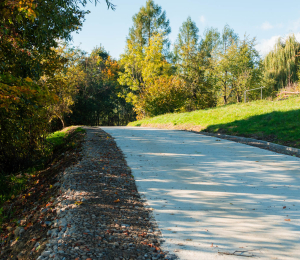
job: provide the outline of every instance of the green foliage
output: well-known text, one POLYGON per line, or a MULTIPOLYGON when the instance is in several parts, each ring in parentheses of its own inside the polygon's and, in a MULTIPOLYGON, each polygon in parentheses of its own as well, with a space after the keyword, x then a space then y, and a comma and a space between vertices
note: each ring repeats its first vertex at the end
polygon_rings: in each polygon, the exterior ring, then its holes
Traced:
POLYGON ((126 99, 126 101, 134 105, 135 111, 141 118, 145 113, 143 105, 144 104, 141 100, 141 94, 147 87, 155 82, 158 77, 163 76, 170 76, 172 73, 172 69, 171 65, 167 62, 164 54, 163 53, 163 35, 158 34, 151 37, 149 46, 145 45, 143 48, 139 48, 136 44, 133 44, 130 40, 128 42, 125 54, 121 56, 122 58, 120 62, 124 69, 124 71, 119 73, 119 78, 118 80, 121 85, 129 87, 126 92, 123 92, 123 95, 126 99))
MULTIPOLYGON (((57 39, 71 40, 71 33, 81 28, 85 16, 88 12, 81 9, 88 2, 85 0, 80 1, 72 0, 55 0, 47 1, 43 0, 39 1, 29 0, 16 1, 10 0, 3 0, 0 4, 0 58, 1 62, 0 67, 0 74, 5 73, 9 73, 16 77, 37 79, 43 74, 53 72, 51 68, 57 57, 52 49, 58 47, 57 39), (43 62, 46 58, 49 62, 43 62)), ((115 7, 107 0, 108 7, 115 7)))
POLYGON ((9 200, 16 197, 25 190, 30 190, 32 184, 32 179, 40 173, 38 172, 49 166, 49 164, 54 162, 62 153, 67 151, 73 148, 77 144, 80 139, 79 135, 75 133, 85 133, 84 129, 79 127, 74 130, 74 127, 70 127, 60 131, 58 131, 47 136, 46 139, 51 145, 50 149, 54 152, 54 154, 50 153, 46 154, 40 161, 48 162, 48 164, 42 164, 36 162, 35 166, 25 169, 17 175, 13 174, 6 175, 0 174, 0 224, 4 219, 13 217, 14 209, 4 211, 4 209, 2 206, 4 202, 9 202, 9 200))
MULTIPOLYGON (((54 114, 61 115, 69 109, 74 91, 73 82, 77 78, 64 71, 59 73, 66 64, 69 58, 62 53, 57 52, 58 38, 67 41, 71 39, 71 33, 79 29, 87 12, 81 9, 87 1, 64 0, 42 1, 26 0, 19 1, 9 0, 0 1, 0 109, 0 173, 11 173, 28 167, 34 164, 49 151, 45 138, 49 128, 49 121, 54 114)), ((110 1, 106 1, 109 7, 114 8, 110 1)))
POLYGON ((64 143, 64 139, 67 134, 67 132, 65 131, 57 131, 47 136, 46 140, 54 146, 58 146, 63 144, 64 143))
POLYGON ((45 136, 47 132, 48 118, 46 106, 55 101, 55 96, 49 93, 48 90, 38 85, 29 78, 22 80, 17 79, 11 76, 4 76, 1 78, 5 79, 6 84, 0 83, 0 169, 4 172, 12 172, 17 171, 24 167, 28 167, 43 154, 46 147, 43 136, 45 136))
POLYGON ((275 81, 273 85, 273 91, 277 91, 284 87, 292 84, 293 83, 298 81, 298 62, 299 58, 297 54, 299 53, 300 49, 300 43, 296 39, 294 35, 290 35, 283 43, 282 38, 279 38, 273 49, 265 58, 263 62, 264 67, 265 71, 265 76, 266 80, 273 80, 275 81))
POLYGON ((163 9, 160 6, 155 4, 153 0, 147 0, 145 7, 141 7, 138 13, 133 16, 133 21, 134 25, 130 30, 128 40, 141 48, 147 45, 148 47, 150 44, 150 39, 157 34, 161 34, 164 38, 163 43, 165 48, 168 48, 169 42, 167 36, 171 33, 171 29, 169 25, 169 21, 166 17, 166 12, 161 10, 163 9))
POLYGON ((214 50, 212 59, 213 63, 213 68, 212 72, 216 80, 216 84, 219 89, 219 95, 222 99, 224 104, 238 102, 242 102, 243 94, 245 90, 260 87, 262 83, 262 68, 260 58, 258 53, 255 49, 255 39, 250 40, 246 37, 242 40, 238 39, 237 35, 227 26, 225 26, 220 43, 214 50))
POLYGON ((191 63, 195 55, 197 54, 198 50, 198 41, 199 37, 198 34, 199 30, 196 25, 191 19, 191 17, 188 17, 187 21, 183 23, 179 30, 179 32, 177 40, 175 44, 174 49, 176 60, 179 66, 179 72, 183 74, 188 74, 189 72, 189 66, 191 63))
POLYGON ((83 57, 76 67, 76 71, 81 71, 83 76, 81 80, 78 83, 78 92, 74 97, 75 103, 70 107, 73 113, 69 113, 65 118, 68 124, 72 124, 76 125, 80 124, 89 125, 120 125, 127 124, 134 116, 131 105, 126 103, 124 98, 118 94, 123 92, 124 88, 120 86, 117 80, 121 69, 117 62, 111 58, 107 52, 101 47, 99 48, 95 48, 90 56, 83 57))
MULTIPOLYGON (((119 83, 125 87, 121 95, 128 102, 135 105, 139 102, 139 96, 146 83, 165 72, 169 74, 171 68, 166 64, 166 55, 169 44, 167 36, 171 31, 169 24, 169 20, 167 20, 165 10, 163 13, 161 7, 155 4, 153 0, 148 0, 145 7, 141 7, 140 11, 133 17, 133 26, 130 30, 126 45, 125 52, 121 57, 120 61, 123 71, 119 73, 119 83)), ((137 112, 140 109, 136 109, 137 112)))
POLYGON ((214 86, 214 81, 210 74, 211 65, 210 52, 213 50, 208 50, 209 46, 209 33, 207 32, 205 39, 198 43, 198 29, 189 16, 187 21, 183 23, 179 33, 177 41, 175 45, 175 55, 176 59, 177 73, 183 80, 186 90, 186 95, 185 110, 190 111, 198 109, 203 109, 208 107, 212 107, 216 105, 216 90, 214 86))
MULTIPOLYGON (((186 101, 186 91, 184 83, 178 77, 172 76, 160 76, 148 84, 143 90, 141 94, 139 105, 141 106, 141 111, 145 111, 143 116, 154 116, 167 113, 171 113, 180 110, 184 105, 186 101)), ((141 119, 141 112, 137 114, 139 114, 141 119)))
POLYGON ((75 95, 77 94, 80 83, 83 82, 85 74, 82 68, 77 64, 81 62, 84 54, 79 49, 75 48, 70 48, 67 44, 63 44, 56 49, 56 53, 63 58, 63 62, 60 63, 60 67, 53 76, 49 77, 50 76, 45 75, 40 79, 39 83, 44 86, 48 88, 51 93, 55 93, 57 97, 57 101, 48 106, 48 111, 51 122, 56 119, 60 119, 62 128, 66 127, 65 126, 64 116, 67 114, 72 112, 71 107, 74 103, 75 95))

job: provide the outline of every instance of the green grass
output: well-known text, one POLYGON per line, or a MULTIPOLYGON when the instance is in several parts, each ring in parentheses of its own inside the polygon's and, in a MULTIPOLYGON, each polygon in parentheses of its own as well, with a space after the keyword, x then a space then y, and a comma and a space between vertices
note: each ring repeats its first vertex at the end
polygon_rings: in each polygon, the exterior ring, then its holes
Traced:
MULTIPOLYGON (((58 131, 57 131, 48 135, 46 139, 47 139, 47 141, 51 143, 54 147, 54 148, 63 144, 64 144, 66 138, 68 134, 68 131, 73 127, 68 127, 62 130, 58 131)), ((75 129, 75 133, 80 132, 84 133, 86 131, 80 127, 79 127, 75 129)))
POLYGON ((160 127, 175 126, 179 129, 193 129, 193 126, 201 126, 201 130, 215 133, 219 132, 229 134, 257 138, 300 148, 300 97, 294 97, 281 101, 258 101, 247 103, 234 104, 215 108, 184 113, 167 114, 130 123, 129 126, 155 126, 160 127))

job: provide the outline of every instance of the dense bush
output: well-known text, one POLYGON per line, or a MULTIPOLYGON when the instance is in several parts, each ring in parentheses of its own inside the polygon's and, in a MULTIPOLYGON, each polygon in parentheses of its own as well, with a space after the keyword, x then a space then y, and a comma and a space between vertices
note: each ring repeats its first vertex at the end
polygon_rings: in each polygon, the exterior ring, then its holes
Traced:
POLYGON ((180 110, 183 106, 187 97, 187 93, 184 82, 176 76, 161 76, 146 85, 142 92, 139 106, 135 106, 138 108, 141 107, 138 115, 140 119, 144 116, 155 116, 160 114, 171 113, 180 110), (142 115, 143 111, 145 111, 145 115, 142 115))

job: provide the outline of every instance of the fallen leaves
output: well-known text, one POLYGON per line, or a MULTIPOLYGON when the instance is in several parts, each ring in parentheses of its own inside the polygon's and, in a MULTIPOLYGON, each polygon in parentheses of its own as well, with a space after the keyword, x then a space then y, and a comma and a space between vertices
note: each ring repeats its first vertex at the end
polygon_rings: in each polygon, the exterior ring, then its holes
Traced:
POLYGON ((148 233, 144 232, 143 233, 138 235, 138 236, 143 237, 147 236, 147 234, 148 233))
POLYGON ((120 201, 120 199, 118 199, 113 202, 115 203, 119 203, 120 201))

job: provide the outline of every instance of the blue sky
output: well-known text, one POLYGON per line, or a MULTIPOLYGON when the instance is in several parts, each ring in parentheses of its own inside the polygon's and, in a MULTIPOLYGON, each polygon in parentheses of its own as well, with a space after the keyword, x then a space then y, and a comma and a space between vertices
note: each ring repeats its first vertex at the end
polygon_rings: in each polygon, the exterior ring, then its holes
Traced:
MULTIPOLYGON (((205 28, 210 27, 218 28, 220 32, 226 23, 237 33, 242 37, 246 34, 251 37, 257 39, 257 48, 262 55, 266 54, 274 44, 279 36, 284 37, 293 32, 300 42, 300 0, 250 0, 252 1, 241 0, 156 0, 155 3, 160 5, 166 12, 172 31, 170 35, 170 39, 173 44, 176 39, 180 27, 189 15, 196 23, 202 35, 205 28)), ((102 45, 114 58, 118 59, 120 54, 124 52, 126 38, 130 28, 133 24, 132 20, 132 16, 138 12, 141 6, 145 5, 146 0, 111 0, 117 7, 115 11, 107 10, 106 5, 104 0, 100 0, 101 4, 88 4, 86 8, 92 12, 86 16, 82 31, 73 34, 73 45, 78 46, 89 53, 96 46, 102 45)))

